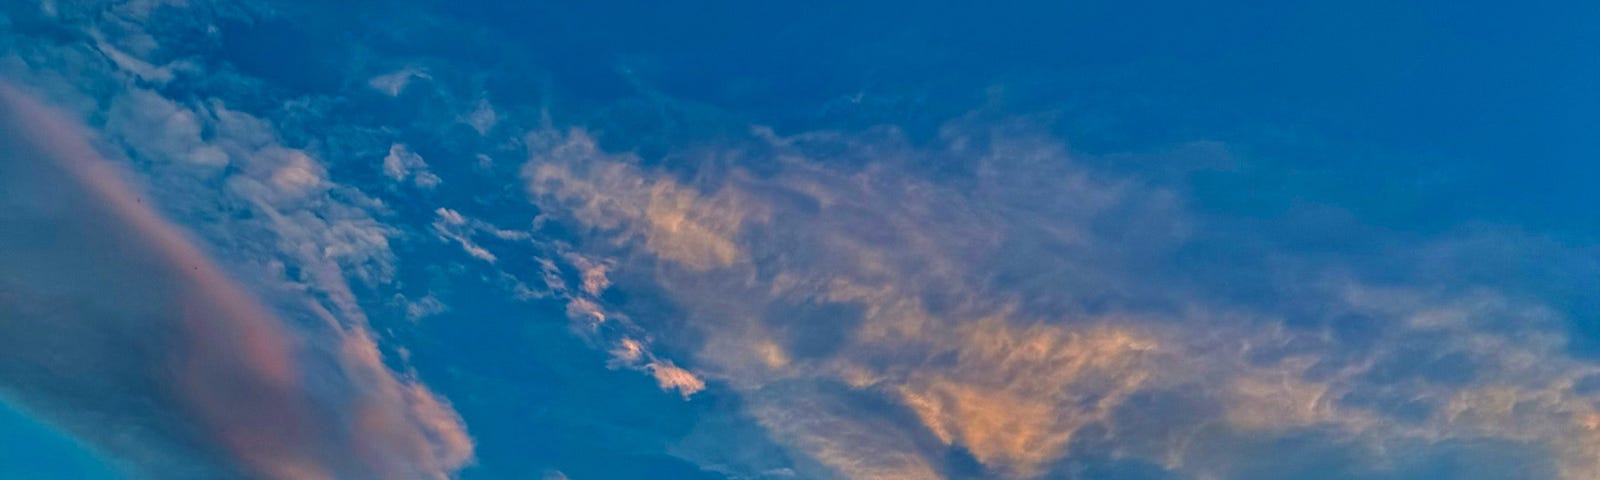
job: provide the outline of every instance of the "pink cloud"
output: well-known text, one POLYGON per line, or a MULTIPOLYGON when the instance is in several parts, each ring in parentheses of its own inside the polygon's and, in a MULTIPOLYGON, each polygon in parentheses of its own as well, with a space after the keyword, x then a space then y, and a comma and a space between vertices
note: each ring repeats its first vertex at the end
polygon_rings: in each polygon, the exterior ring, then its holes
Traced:
MULTIPOLYGON (((428 388, 385 367, 364 325, 338 326, 312 331, 292 328, 217 265, 185 232, 163 218, 112 164, 99 155, 85 129, 11 86, 0 84, 0 131, 7 132, 0 147, 14 147, 0 167, 15 177, 0 182, 41 182, 67 202, 41 205, 37 197, 16 200, 70 233, 94 238, 63 238, 62 250, 81 245, 103 245, 108 266, 77 262, 74 257, 90 252, 58 251, 16 251, 50 271, 0 267, 0 282, 27 286, 48 278, 69 278, 64 293, 134 316, 142 311, 163 319, 140 327, 149 337, 162 339, 111 337, 113 341, 74 346, 103 351, 51 353, 55 355, 111 358, 122 352, 152 374, 146 383, 124 378, 126 371, 91 364, 61 382, 90 384, 120 382, 156 390, 139 393, 160 404, 154 409, 177 417, 176 424, 154 429, 168 441, 203 445, 195 451, 219 450, 227 454, 217 462, 262 478, 443 478, 472 460, 472 444, 458 415, 428 388), (334 348, 316 348, 329 342, 314 335, 332 335, 334 348), (96 291, 103 285, 125 286, 124 291, 96 291)), ((68 337, 67 324, 89 333, 126 327, 121 319, 48 312, 23 320, 40 332, 68 337)), ((87 413, 112 419, 135 414, 115 411, 110 401, 45 395, 46 386, 20 385, 20 398, 50 407, 74 404, 109 410, 87 413)), ((129 418, 124 423, 148 422, 129 418)))

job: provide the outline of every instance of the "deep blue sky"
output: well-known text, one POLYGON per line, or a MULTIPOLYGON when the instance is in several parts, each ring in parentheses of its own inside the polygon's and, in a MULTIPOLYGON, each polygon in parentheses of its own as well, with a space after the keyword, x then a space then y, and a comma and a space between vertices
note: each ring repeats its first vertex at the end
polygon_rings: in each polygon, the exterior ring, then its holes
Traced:
POLYGON ((1600 213, 1600 135, 1600 3, 1358 2, 1318 5, 1277 2, 709 2, 301 1, 20 0, 0 3, 0 92, 4 97, 0 195, 0 313, 1 348, 0 395, 0 478, 286 478, 321 471, 335 478, 1115 478, 1592 478, 1600 461, 1600 213), (122 173, 74 170, 84 157, 122 173), (73 260, 94 248, 107 262, 73 260))

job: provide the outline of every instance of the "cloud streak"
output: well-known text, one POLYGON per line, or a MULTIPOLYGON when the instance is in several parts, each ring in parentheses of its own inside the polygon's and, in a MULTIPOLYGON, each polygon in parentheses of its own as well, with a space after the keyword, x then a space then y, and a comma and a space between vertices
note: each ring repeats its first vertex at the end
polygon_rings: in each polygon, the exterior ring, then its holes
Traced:
MULTIPOLYGON (((295 328, 234 281, 181 230, 167 222, 95 149, 83 129, 11 86, 0 86, 5 132, 6 231, 43 226, 43 234, 7 234, 7 264, 2 267, 8 311, 25 312, 6 319, 9 366, 4 379, 7 395, 58 420, 148 473, 176 477, 244 476, 270 478, 442 478, 471 460, 471 444, 453 410, 424 387, 385 368, 369 335, 360 327, 295 328), (116 400, 74 395, 103 388, 124 389, 118 395, 150 398, 150 404, 125 405, 116 400), (177 467, 186 456, 213 459, 209 467, 177 467), (169 446, 173 452, 141 452, 140 442, 169 446), (61 344, 61 351, 25 347, 26 343, 61 344), (83 308, 50 307, 61 302, 83 302, 83 308), (47 375, 55 369, 70 369, 70 376, 47 375), (73 259, 88 252, 95 262, 73 259)), ((284 178, 284 188, 301 189, 304 169, 292 161, 271 178, 284 178)))

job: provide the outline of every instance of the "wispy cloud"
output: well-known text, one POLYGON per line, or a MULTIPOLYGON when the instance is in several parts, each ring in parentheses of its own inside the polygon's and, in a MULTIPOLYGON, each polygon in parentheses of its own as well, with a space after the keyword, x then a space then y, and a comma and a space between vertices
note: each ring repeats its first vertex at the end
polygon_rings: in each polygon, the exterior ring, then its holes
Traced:
POLYGON ((397 143, 392 145, 383 160, 382 169, 385 175, 398 182, 409 181, 418 187, 428 189, 436 187, 442 180, 430 171, 427 164, 420 155, 410 150, 406 145, 397 143))
MULTIPOLYGON (((378 343, 391 325, 369 326, 362 295, 399 284, 401 241, 444 243, 470 258, 449 267, 502 286, 517 298, 565 310, 575 333, 674 404, 676 396, 733 406, 784 451, 727 441, 713 421, 695 427, 713 441, 675 451, 714 471, 745 478, 1098 478, 1090 462, 1123 462, 1185 478, 1597 478, 1600 466, 1600 369, 1570 351, 1564 315, 1537 294, 1502 287, 1494 263, 1521 263, 1531 248, 1490 232, 1474 238, 1395 238, 1376 259, 1305 255, 1190 208, 1184 187, 1084 162, 1034 121, 977 113, 918 140, 890 128, 783 135, 760 128, 659 157, 603 149, 602 133, 556 127, 545 111, 484 94, 482 72, 436 60, 360 58, 336 100, 313 94, 246 101, 204 89, 262 91, 262 80, 175 55, 142 25, 160 12, 206 5, 171 17, 201 22, 230 2, 158 1, 41 3, 63 40, 18 41, 6 34, 0 70, 95 124, 114 157, 124 153, 147 174, 30 182, 44 172, 6 169, 8 221, 33 222, 0 234, 0 240, 43 252, 0 257, 0 305, 30 320, 0 326, 0 397, 30 404, 119 457, 166 476, 213 478, 218 476, 439 478, 472 461, 473 443, 452 408, 378 343), (415 126, 381 124, 346 138, 311 130, 343 101, 403 102, 426 97, 415 126), (412 205, 399 188, 360 189, 340 183, 342 170, 430 189, 429 201, 450 196, 427 162, 463 185, 481 181, 470 202, 412 205), (493 162, 525 147, 529 157, 518 173, 493 162), (478 180, 453 169, 452 157, 478 158, 478 180), (496 207, 524 214, 523 192, 538 209, 530 227, 496 207), (152 205, 192 225, 193 239, 160 218, 152 205), (455 131, 421 139, 398 138, 406 128, 455 131), (1222 249, 1251 261, 1193 261, 1222 249), (1386 276, 1365 275, 1355 262, 1381 263, 1386 276), (252 406, 256 417, 217 405, 252 406)), ((80 132, 26 142, 10 128, 0 141, 48 156, 63 144, 85 152, 80 132)), ((439 295, 394 296, 397 312, 414 320, 447 310, 439 295)), ((1551 270, 1587 280, 1598 265, 1592 252, 1572 265, 1551 270)), ((672 100, 629 74, 654 107, 673 111, 672 100)), ((184 26, 216 42, 214 25, 184 26)))
POLYGON ((395 71, 375 76, 368 80, 368 85, 373 89, 392 97, 400 95, 414 80, 425 80, 431 77, 425 70, 417 67, 408 66, 395 71))
MULTIPOLYGON (((669 361, 657 361, 649 364, 646 367, 656 379, 661 388, 665 390, 676 389, 686 398, 695 393, 705 388, 704 382, 692 373, 674 365, 669 361)), ((635 356, 631 352, 619 355, 619 358, 627 358, 635 356)))
POLYGON ((654 254, 698 270, 726 267, 742 259, 744 255, 731 237, 745 222, 759 221, 759 213, 747 208, 758 205, 741 204, 738 192, 730 190, 706 196, 691 187, 680 185, 671 178, 647 179, 632 164, 611 161, 582 130, 563 134, 551 132, 536 133, 528 139, 536 155, 558 157, 560 162, 529 162, 524 172, 531 194, 551 198, 595 228, 620 230, 626 237, 639 237, 654 254))
POLYGON ((630 154, 602 152, 584 131, 535 133, 525 173, 532 199, 545 210, 560 212, 586 234, 585 249, 618 263, 609 274, 649 282, 679 303, 699 337, 689 367, 746 395, 750 411, 774 438, 843 478, 929 478, 956 475, 940 445, 968 454, 990 474, 1017 479, 1060 475, 1076 454, 1134 458, 1181 474, 1227 478, 1268 470, 1291 476, 1303 464, 1243 459, 1254 443, 1296 437, 1328 451, 1359 451, 1363 459, 1344 475, 1369 476, 1413 468, 1389 448, 1444 452, 1479 438, 1519 445, 1531 456, 1546 452, 1560 479, 1594 476, 1593 397, 1574 386, 1596 367, 1563 353, 1563 330, 1549 309, 1483 288, 1432 293, 1423 285, 1376 288, 1334 266, 1298 261, 1290 274, 1281 296, 1323 306, 1313 310, 1208 299, 1207 286, 1238 272, 1185 272, 1152 268, 1151 262, 1181 250, 1204 224, 1186 211, 1178 191, 1082 166, 1061 144, 1019 120, 979 122, 953 121, 932 145, 918 146, 895 134, 812 133, 783 138, 758 128, 748 141, 689 158, 740 159, 757 171, 710 160, 689 165, 693 178, 654 169, 630 154), (878 407, 830 407, 853 398, 871 399, 878 407), (928 164, 966 173, 940 177, 928 164))

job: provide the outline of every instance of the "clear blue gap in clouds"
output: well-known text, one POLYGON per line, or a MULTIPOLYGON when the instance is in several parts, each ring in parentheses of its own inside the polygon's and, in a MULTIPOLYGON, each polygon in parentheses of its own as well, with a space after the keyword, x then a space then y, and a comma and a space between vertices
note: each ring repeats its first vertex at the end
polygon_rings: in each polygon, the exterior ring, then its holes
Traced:
POLYGON ((1224 212, 1250 214, 1292 201, 1324 202, 1349 207, 1370 221, 1397 228, 1438 230, 1473 218, 1515 222, 1592 236, 1597 217, 1577 205, 1597 200, 1581 179, 1598 173, 1589 159, 1600 147, 1591 132, 1600 127, 1600 95, 1591 85, 1600 74, 1600 35, 1591 26, 1600 8, 1575 1, 1516 6, 1489 2, 1345 2, 1316 6, 1262 2, 1007 2, 979 5, 962 2, 877 3, 825 2, 797 6, 708 1, 677 4, 452 2, 434 7, 440 15, 497 26, 557 77, 556 87, 579 108, 637 94, 637 83, 673 96, 725 107, 738 116, 790 132, 885 122, 926 131, 986 101, 987 86, 999 86, 1005 111, 1061 110, 1065 136, 1084 151, 1120 152, 1197 139, 1223 140, 1247 156, 1245 173, 1202 181, 1200 201, 1224 212), (1248 196, 1227 193, 1245 186, 1256 187, 1248 196))
POLYGON ((0 443, 6 446, 0 450, 0 478, 57 478, 104 479, 108 480, 124 478, 110 461, 79 441, 24 412, 17 410, 0 400, 0 443))
MULTIPOLYGON (((1247 2, 1202 5, 1161 2, 1078 2, 992 5, 825 2, 800 8, 730 1, 648 6, 624 1, 575 4, 479 1, 398 10, 496 27, 484 36, 510 44, 483 47, 467 42, 436 42, 392 32, 335 29, 338 18, 385 18, 355 3, 296 20, 235 25, 224 38, 232 62, 248 73, 268 76, 272 87, 326 93, 352 82, 338 75, 341 42, 370 42, 380 55, 432 55, 487 69, 491 100, 554 101, 557 115, 578 119, 648 89, 725 109, 735 117, 792 131, 889 123, 927 135, 943 121, 990 101, 989 86, 999 87, 1002 111, 1060 110, 1063 135, 1085 152, 1122 152, 1199 139, 1222 140, 1247 157, 1244 172, 1197 180, 1201 203, 1226 213, 1273 214, 1277 205, 1304 201, 1337 204, 1388 227, 1437 231, 1470 220, 1509 221, 1591 237, 1597 218, 1574 205, 1596 200, 1580 179, 1596 173, 1587 159, 1600 145, 1588 132, 1600 127, 1600 94, 1588 86, 1600 72, 1600 60, 1584 53, 1600 46, 1584 19, 1600 18, 1600 12, 1579 2, 1524 6, 1430 2, 1363 2, 1310 6, 1247 2), (546 80, 559 95, 541 99, 546 80)), ((714 132, 715 127, 690 124, 674 141, 714 132)), ((645 142, 619 132, 620 147, 645 142)))
MULTIPOLYGON (((401 331, 395 341, 413 351, 412 359, 430 380, 430 385, 448 394, 471 428, 478 445, 479 462, 460 473, 463 479, 541 478, 544 470, 557 467, 570 478, 669 478, 691 480, 724 478, 663 452, 671 440, 690 434, 697 420, 716 413, 717 404, 733 400, 702 397, 691 403, 664 393, 637 372, 607 368, 607 355, 572 334, 559 302, 541 299, 530 304, 510 301, 501 289, 477 285, 468 278, 447 291, 452 311, 401 331)), ((449 265, 459 252, 432 251, 415 256, 417 265, 449 265)), ((414 271, 416 280, 420 282, 427 273, 414 271)))

